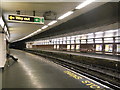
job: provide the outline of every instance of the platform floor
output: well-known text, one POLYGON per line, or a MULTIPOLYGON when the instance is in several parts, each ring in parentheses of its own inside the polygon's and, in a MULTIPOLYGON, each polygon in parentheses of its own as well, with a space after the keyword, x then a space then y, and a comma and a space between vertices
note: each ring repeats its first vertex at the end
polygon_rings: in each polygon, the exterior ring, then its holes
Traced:
POLYGON ((13 61, 9 61, 9 66, 6 68, 5 69, 2 75, 3 76, 3 80, 2 84, 3 88, 108 88, 108 87, 84 76, 68 69, 56 64, 52 62, 48 59, 43 57, 32 54, 22 51, 18 50, 14 50, 12 49, 10 53, 19 59, 18 62, 13 61))

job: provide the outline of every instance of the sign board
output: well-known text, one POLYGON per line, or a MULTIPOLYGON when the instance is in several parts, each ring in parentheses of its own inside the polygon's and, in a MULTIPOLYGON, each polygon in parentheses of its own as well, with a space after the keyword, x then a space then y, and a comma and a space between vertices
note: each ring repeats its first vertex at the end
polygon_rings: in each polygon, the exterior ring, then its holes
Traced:
POLYGON ((29 23, 40 24, 44 24, 44 17, 42 17, 30 16, 16 15, 8 15, 8 21, 16 22, 20 22, 23 23, 21 22, 25 23, 29 23))

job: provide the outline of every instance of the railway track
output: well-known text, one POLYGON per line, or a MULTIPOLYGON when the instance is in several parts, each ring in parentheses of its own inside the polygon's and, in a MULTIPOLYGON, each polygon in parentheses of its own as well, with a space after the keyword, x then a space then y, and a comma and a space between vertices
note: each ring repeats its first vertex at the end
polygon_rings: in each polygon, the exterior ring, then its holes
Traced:
MULTIPOLYGON (((110 74, 106 72, 106 73, 102 71, 106 68, 102 67, 96 66, 94 66, 82 64, 68 60, 67 60, 53 56, 48 55, 33 51, 34 50, 28 50, 30 51, 26 51, 37 55, 38 55, 42 56, 46 58, 48 58, 53 62, 65 67, 77 72, 86 76, 95 80, 104 84, 105 85, 109 86, 109 87, 114 89, 117 90, 115 89, 120 89, 120 82, 119 84, 120 77, 118 76, 116 77, 112 74, 110 74), (102 69, 103 69, 103 70, 99 70, 102 69)), ((114 72, 114 68, 113 71, 111 72, 114 72)))

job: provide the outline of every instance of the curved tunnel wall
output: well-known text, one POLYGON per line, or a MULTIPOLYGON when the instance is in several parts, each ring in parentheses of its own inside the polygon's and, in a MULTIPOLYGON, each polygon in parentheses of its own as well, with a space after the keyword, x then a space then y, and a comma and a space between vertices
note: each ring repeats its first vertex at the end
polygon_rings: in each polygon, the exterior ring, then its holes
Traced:
POLYGON ((42 38, 49 37, 62 34, 78 31, 82 31, 86 29, 98 27, 106 25, 113 24, 119 21, 118 18, 119 20, 119 3, 117 2, 111 2, 107 3, 86 13, 79 16, 68 21, 48 30, 37 35, 22 41, 17 42, 13 43, 10 45, 12 48, 16 48, 21 49, 25 48, 25 42, 28 41, 34 40, 42 38))

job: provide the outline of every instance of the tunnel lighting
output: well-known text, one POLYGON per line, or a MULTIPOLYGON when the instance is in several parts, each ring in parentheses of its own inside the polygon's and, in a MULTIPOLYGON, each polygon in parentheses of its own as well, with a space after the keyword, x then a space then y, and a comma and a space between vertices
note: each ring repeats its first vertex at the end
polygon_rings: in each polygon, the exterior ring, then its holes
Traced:
POLYGON ((39 29, 34 32, 29 35, 33 35, 41 31, 43 29, 39 29))
POLYGON ((28 35, 28 37, 29 37, 41 31, 43 29, 39 29, 34 32, 28 35))
POLYGON ((43 29, 38 29, 37 32, 39 32, 43 29))
POLYGON ((48 24, 49 26, 54 24, 58 21, 53 21, 48 24))
POLYGON ((47 25, 46 25, 41 28, 42 29, 44 29, 48 27, 47 25))
POLYGON ((20 41, 30 37, 37 33, 41 31, 43 29, 38 29, 38 30, 22 38, 17 40, 13 41, 14 42, 20 41))
POLYGON ((66 13, 59 17, 58 20, 64 19, 66 17, 72 14, 73 12, 74 11, 70 11, 66 13))
POLYGON ((85 1, 76 7, 75 9, 81 9, 82 8, 95 1, 96 0, 87 0, 85 1))

